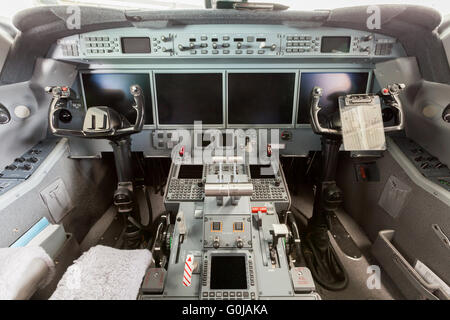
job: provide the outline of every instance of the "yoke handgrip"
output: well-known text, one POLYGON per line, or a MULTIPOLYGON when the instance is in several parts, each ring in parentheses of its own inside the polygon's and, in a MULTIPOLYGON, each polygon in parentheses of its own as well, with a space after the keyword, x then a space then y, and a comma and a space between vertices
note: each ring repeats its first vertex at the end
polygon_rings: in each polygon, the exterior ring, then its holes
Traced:
POLYGON ((138 85, 132 85, 130 88, 130 92, 133 96, 135 103, 132 107, 136 110, 137 114, 136 116, 136 120, 134 125, 130 127, 117 130, 118 135, 136 133, 141 131, 143 127, 144 123, 144 100, 142 88, 138 85))

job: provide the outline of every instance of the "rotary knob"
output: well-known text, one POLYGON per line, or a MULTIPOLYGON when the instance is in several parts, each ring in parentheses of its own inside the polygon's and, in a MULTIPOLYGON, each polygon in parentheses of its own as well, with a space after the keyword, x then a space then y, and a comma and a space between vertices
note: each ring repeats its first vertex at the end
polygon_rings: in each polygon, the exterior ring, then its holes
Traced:
POLYGON ((220 247, 220 242, 218 237, 217 237, 214 239, 213 246, 216 250, 217 249, 220 247))
POLYGON ((239 237, 236 241, 236 244, 237 248, 241 249, 242 247, 243 249, 244 244, 242 239, 240 238, 239 237))

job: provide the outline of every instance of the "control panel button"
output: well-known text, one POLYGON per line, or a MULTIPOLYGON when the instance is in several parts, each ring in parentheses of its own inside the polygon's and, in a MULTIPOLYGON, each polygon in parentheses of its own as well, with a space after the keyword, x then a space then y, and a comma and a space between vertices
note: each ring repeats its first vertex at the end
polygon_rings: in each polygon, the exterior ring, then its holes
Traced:
POLYGON ((267 213, 267 207, 252 207, 252 213, 259 213, 257 212, 267 213))

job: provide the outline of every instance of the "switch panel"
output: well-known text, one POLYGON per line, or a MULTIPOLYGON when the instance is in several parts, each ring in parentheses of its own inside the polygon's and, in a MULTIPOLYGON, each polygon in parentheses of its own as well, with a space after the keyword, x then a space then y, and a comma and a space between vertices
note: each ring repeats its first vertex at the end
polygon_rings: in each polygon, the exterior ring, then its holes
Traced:
POLYGON ((227 216, 220 216, 218 215, 213 217, 209 216, 204 218, 204 248, 226 249, 233 248, 252 248, 251 229, 251 218, 248 216, 239 215, 227 216))
POLYGON ((20 157, 15 158, 13 162, 5 167, 3 171, 0 174, 0 179, 28 179, 36 170, 57 144, 58 139, 48 139, 39 143, 32 148, 20 157))
POLYGON ((0 179, 0 195, 4 194, 22 182, 24 180, 8 179, 0 179))
POLYGON ((121 28, 93 32, 67 37, 59 40, 53 50, 52 57, 59 59, 68 59, 139 58, 254 58, 274 57, 281 58, 306 57, 386 57, 403 55, 404 51, 396 39, 383 35, 348 29, 330 28, 311 28, 305 29, 272 25, 268 30, 267 26, 251 25, 209 25, 207 31, 203 26, 193 25, 168 28, 162 31, 131 28, 121 28))
POLYGON ((408 157, 411 162, 423 176, 427 178, 450 192, 450 169, 436 157, 427 152, 427 151, 411 139, 404 137, 391 137, 404 154, 408 157))

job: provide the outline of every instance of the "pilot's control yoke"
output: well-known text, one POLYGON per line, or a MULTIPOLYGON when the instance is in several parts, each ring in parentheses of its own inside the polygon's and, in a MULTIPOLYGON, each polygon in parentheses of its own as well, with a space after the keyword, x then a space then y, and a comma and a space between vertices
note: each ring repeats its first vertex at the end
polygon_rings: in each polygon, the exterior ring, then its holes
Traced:
MULTIPOLYGON (((134 124, 130 124, 126 117, 108 106, 97 106, 88 108, 84 119, 83 128, 78 130, 59 128, 57 119, 61 119, 60 113, 68 111, 63 107, 65 103, 59 103, 63 100, 71 99, 74 94, 69 87, 62 86, 56 86, 46 87, 45 91, 52 96, 49 113, 49 124, 51 132, 55 135, 59 136, 85 138, 90 139, 105 139, 109 140, 113 150, 118 180, 118 186, 114 196, 114 201, 119 213, 123 213, 131 224, 130 228, 133 229, 138 229, 142 227, 137 220, 139 220, 139 214, 136 214, 133 187, 134 176, 132 170, 131 147, 130 135, 141 131, 144 123, 144 98, 142 89, 137 85, 130 86, 130 92, 134 99, 135 104, 131 106, 136 112, 136 120, 134 124)), ((136 230, 131 233, 138 234, 136 230)))

